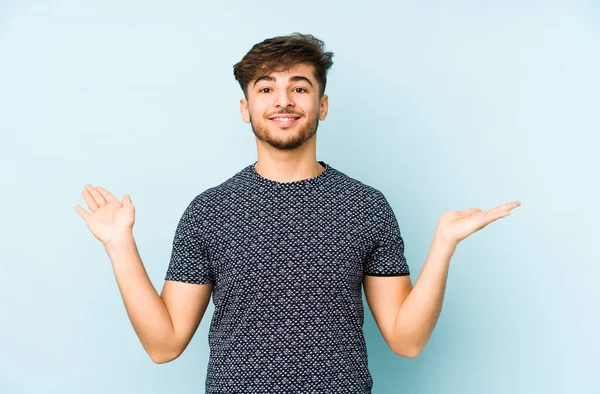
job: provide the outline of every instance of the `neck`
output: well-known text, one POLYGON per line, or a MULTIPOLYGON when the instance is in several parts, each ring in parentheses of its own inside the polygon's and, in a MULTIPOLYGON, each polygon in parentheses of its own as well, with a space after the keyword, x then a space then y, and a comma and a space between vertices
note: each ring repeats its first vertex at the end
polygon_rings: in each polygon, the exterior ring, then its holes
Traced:
POLYGON ((274 157, 265 155, 259 157, 254 167, 255 171, 264 178, 279 182, 291 182, 298 181, 315 177, 322 173, 325 169, 316 159, 316 157, 274 157))

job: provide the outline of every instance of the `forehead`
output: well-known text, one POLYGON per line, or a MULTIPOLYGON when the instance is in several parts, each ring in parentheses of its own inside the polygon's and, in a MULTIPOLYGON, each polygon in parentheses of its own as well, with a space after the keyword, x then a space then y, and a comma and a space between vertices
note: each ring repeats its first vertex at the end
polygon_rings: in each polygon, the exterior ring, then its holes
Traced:
POLYGON ((296 76, 303 76, 311 80, 311 81, 315 81, 314 66, 311 64, 301 63, 293 66, 287 70, 282 70, 272 71, 265 74, 261 73, 250 82, 253 83, 262 77, 266 76, 270 76, 274 78, 278 81, 282 80, 287 81, 289 77, 296 76))

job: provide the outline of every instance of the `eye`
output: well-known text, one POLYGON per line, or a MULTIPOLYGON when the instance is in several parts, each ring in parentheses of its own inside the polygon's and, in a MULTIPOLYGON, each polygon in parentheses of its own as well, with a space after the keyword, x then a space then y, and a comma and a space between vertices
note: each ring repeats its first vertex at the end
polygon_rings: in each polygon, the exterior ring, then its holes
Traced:
POLYGON ((267 88, 263 88, 259 90, 259 93, 262 92, 267 89, 270 90, 272 90, 270 88, 266 87, 267 88))
POLYGON ((293 90, 298 90, 299 89, 303 91, 303 92, 307 92, 307 90, 303 88, 299 87, 300 88, 296 88, 293 90))

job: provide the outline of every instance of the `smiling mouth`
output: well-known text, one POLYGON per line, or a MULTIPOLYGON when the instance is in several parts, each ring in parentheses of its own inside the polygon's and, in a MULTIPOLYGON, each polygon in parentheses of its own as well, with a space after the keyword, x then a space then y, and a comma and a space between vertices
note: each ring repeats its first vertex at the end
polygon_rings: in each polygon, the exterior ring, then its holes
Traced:
POLYGON ((281 127, 287 127, 292 125, 296 123, 298 119, 301 119, 299 117, 291 116, 278 116, 269 118, 269 119, 276 124, 281 127))

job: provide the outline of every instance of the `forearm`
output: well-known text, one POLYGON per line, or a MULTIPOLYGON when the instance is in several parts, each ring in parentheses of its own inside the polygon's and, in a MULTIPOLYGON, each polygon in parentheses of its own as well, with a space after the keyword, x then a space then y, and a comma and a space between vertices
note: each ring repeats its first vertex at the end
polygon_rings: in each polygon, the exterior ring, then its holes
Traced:
POLYGON ((134 329, 146 351, 155 362, 162 362, 169 361, 173 355, 175 345, 174 341, 175 333, 172 321, 166 306, 152 284, 145 270, 132 234, 128 233, 112 245, 107 246, 106 250, 111 260, 117 283, 129 317, 134 329))
POLYGON ((436 231, 428 255, 418 278, 413 288, 401 306, 396 319, 395 330, 397 343, 402 344, 411 349, 410 354, 417 354, 424 348, 430 337, 441 312, 447 279, 450 260, 456 249, 456 245, 445 241, 436 231))

